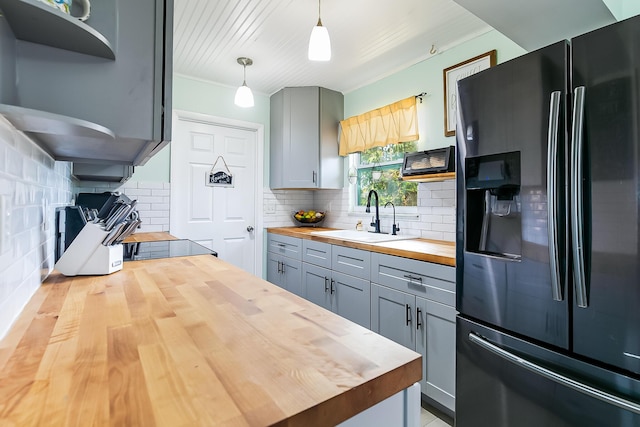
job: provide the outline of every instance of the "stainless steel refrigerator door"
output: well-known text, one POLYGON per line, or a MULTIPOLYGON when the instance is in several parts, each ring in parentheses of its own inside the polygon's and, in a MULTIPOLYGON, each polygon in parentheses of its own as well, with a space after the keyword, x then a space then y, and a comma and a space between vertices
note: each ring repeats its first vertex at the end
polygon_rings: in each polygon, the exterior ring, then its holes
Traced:
POLYGON ((569 348, 569 335, 567 285, 568 231, 566 226, 567 140, 566 95, 568 91, 568 46, 566 42, 559 42, 466 78, 458 82, 457 172, 457 310, 464 315, 560 347, 569 348), (511 158, 519 159, 519 173, 501 187, 485 190, 486 183, 490 181, 500 185, 499 175, 516 161, 511 158), (554 203, 548 204, 549 196, 554 203))
POLYGON ((573 235, 574 250, 583 255, 584 275, 576 280, 576 296, 584 295, 573 307, 574 352, 640 375, 640 228, 640 190, 639 186, 640 154, 639 144, 640 120, 640 16, 576 37, 572 42, 574 93, 583 95, 584 101, 581 105, 577 95, 575 135, 582 133, 582 150, 573 150, 582 166, 582 176, 574 176, 571 183, 582 184, 582 192, 578 194, 571 209, 584 208, 582 244, 573 235))
POLYGON ((640 404, 636 398, 640 393, 640 381, 616 374, 551 351, 458 317, 457 325, 456 422, 456 427, 566 427, 570 426, 591 427, 613 426, 628 427, 640 425, 640 404))

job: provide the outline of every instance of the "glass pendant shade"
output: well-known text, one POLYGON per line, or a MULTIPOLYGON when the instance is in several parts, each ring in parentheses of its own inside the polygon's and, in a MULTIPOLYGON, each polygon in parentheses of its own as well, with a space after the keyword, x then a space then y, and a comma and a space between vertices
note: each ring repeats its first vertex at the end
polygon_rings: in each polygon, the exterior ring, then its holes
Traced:
POLYGON ((238 88, 235 95, 235 104, 240 107, 246 108, 254 106, 254 98, 251 90, 246 84, 246 82, 243 82, 243 85, 238 88))
POLYGON ((317 24, 313 29, 310 38, 308 52, 308 56, 309 60, 318 61, 329 61, 331 58, 331 45, 328 30, 324 27, 319 19, 317 24))
POLYGON ((240 57, 236 59, 238 63, 243 66, 243 84, 236 91, 234 103, 238 106, 243 108, 254 107, 254 98, 251 89, 247 86, 246 81, 246 67, 253 65, 253 60, 249 58, 244 57, 240 57))

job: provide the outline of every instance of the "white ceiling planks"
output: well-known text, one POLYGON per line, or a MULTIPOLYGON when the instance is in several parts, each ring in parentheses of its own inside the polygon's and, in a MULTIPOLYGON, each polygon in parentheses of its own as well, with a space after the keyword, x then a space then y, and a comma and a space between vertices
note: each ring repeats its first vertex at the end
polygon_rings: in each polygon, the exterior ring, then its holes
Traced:
POLYGON ((254 91, 269 95, 286 86, 317 85, 344 92, 348 92, 428 57, 432 45, 441 50, 453 46, 489 30, 489 26, 451 0, 321 0, 321 20, 330 33, 332 45, 332 60, 327 63, 311 62, 306 58, 309 35, 318 18, 318 0, 175 0, 174 35, 174 68, 176 73, 231 86, 239 86, 242 82, 242 67, 236 63, 236 57, 245 56, 254 59, 254 65, 247 67, 247 83, 254 91))

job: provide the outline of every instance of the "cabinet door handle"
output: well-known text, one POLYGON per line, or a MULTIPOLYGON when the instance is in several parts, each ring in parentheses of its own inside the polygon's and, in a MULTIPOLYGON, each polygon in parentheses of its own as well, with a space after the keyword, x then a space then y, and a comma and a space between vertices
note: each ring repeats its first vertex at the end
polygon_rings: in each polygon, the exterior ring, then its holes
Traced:
POLYGON ((421 307, 416 307, 416 317, 417 321, 416 322, 417 324, 416 329, 419 331, 423 324, 421 321, 421 317, 422 311, 420 308, 421 307))
POLYGON ((315 183, 316 183, 317 179, 317 173, 318 172, 314 171, 312 173, 312 182, 315 183))
POLYGON ((281 268, 281 261, 276 262, 278 263, 277 271, 280 275, 281 271, 282 273, 281 268))
POLYGON ((325 293, 327 293, 329 289, 328 288, 328 281, 329 281, 328 277, 325 276, 324 278, 325 288, 325 293))
POLYGON ((282 265, 281 269, 281 273, 284 274, 285 274, 285 263, 283 262, 280 264, 282 265))
POLYGON ((411 308, 409 304, 406 304, 406 324, 407 326, 410 324, 411 308))
POLYGON ((334 285, 335 281, 334 279, 331 279, 330 286, 330 294, 333 294, 335 291, 334 285))

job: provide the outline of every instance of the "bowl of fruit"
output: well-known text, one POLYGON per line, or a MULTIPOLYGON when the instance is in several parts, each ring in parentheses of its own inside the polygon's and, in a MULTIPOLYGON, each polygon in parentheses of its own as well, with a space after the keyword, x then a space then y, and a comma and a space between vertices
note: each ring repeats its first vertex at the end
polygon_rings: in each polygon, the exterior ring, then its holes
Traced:
POLYGON ((300 210, 293 213, 293 217, 295 222, 302 226, 317 226, 322 223, 325 218, 325 213, 312 210, 306 211, 300 210))

